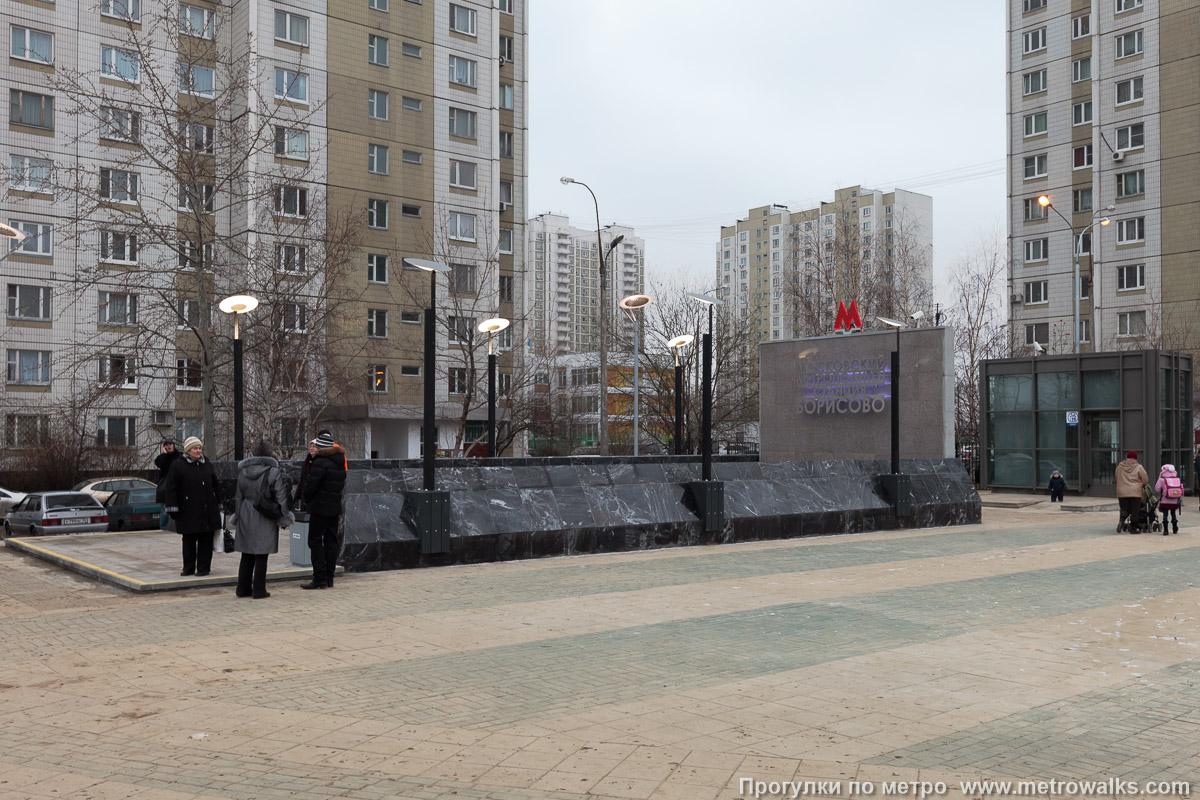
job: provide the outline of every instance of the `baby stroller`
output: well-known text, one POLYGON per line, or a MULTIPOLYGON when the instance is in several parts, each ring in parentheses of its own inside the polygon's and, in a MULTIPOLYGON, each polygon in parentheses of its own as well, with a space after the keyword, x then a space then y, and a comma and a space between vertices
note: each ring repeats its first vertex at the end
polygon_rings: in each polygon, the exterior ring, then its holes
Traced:
POLYGON ((1138 513, 1139 519, 1131 522, 1131 531, 1140 532, 1148 530, 1152 532, 1161 532, 1162 526, 1157 513, 1158 499, 1150 485, 1143 486, 1142 499, 1138 513))

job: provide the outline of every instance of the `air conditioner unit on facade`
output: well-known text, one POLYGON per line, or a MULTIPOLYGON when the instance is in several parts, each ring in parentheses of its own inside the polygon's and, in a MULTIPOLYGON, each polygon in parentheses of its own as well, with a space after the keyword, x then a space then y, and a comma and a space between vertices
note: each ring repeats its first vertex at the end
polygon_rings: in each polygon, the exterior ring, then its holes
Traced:
POLYGON ((174 411, 168 410, 154 410, 152 425, 157 426, 173 426, 175 422, 175 415, 174 411))
POLYGON ((1013 294, 1011 297, 1011 303, 1015 305, 1023 303, 1023 296, 1020 294, 1013 294))
POLYGON ((1125 152, 1120 150, 1112 152, 1112 162, 1119 163, 1124 161, 1125 157, 1125 152))

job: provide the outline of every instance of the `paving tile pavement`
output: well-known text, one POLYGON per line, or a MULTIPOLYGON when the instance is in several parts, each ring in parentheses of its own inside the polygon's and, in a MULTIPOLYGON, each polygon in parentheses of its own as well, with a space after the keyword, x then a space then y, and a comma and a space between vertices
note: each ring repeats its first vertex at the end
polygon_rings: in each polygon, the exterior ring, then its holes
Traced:
POLYGON ((310 593, 279 585, 267 601, 237 600, 229 590, 196 589, 165 596, 132 596, 8 552, 0 552, 0 798, 479 798, 490 800, 743 797, 743 780, 808 782, 806 796, 850 796, 851 781, 945 780, 949 797, 982 796, 958 780, 1104 778, 1187 781, 1200 772, 1200 623, 1199 528, 1170 537, 1115 536, 1106 515, 987 509, 983 526, 348 576, 332 592, 310 593))

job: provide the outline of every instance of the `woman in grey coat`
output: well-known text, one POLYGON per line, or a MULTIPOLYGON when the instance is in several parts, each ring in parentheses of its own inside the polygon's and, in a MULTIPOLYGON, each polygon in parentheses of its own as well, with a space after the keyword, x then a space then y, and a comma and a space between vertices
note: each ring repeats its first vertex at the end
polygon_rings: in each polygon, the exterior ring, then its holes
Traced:
POLYGON ((237 484, 232 522, 236 526, 235 539, 235 551, 242 553, 236 591, 238 597, 251 596, 256 599, 269 597, 265 584, 268 554, 278 553, 278 541, 280 528, 290 528, 295 518, 289 508, 289 491, 283 474, 268 442, 261 441, 252 448, 252 457, 239 461, 237 484), (265 474, 272 497, 285 512, 279 520, 273 520, 259 512, 254 506, 265 474))

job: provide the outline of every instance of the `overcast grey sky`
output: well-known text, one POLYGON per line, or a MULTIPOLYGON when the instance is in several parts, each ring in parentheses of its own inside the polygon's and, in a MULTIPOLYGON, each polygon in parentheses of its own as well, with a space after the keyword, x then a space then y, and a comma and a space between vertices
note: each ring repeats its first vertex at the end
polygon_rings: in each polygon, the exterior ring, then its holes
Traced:
POLYGON ((564 174, 589 183, 599 199, 601 221, 633 225, 646 240, 648 281, 684 271, 698 283, 711 282, 719 227, 744 216, 750 208, 774 202, 802 209, 831 198, 835 188, 856 184, 883 190, 901 187, 933 196, 936 279, 984 233, 1005 226, 1005 9, 1002 0, 926 0, 917 4, 885 0, 529 0, 529 213, 566 212, 578 227, 595 227, 592 200, 583 188, 558 183, 564 174))

